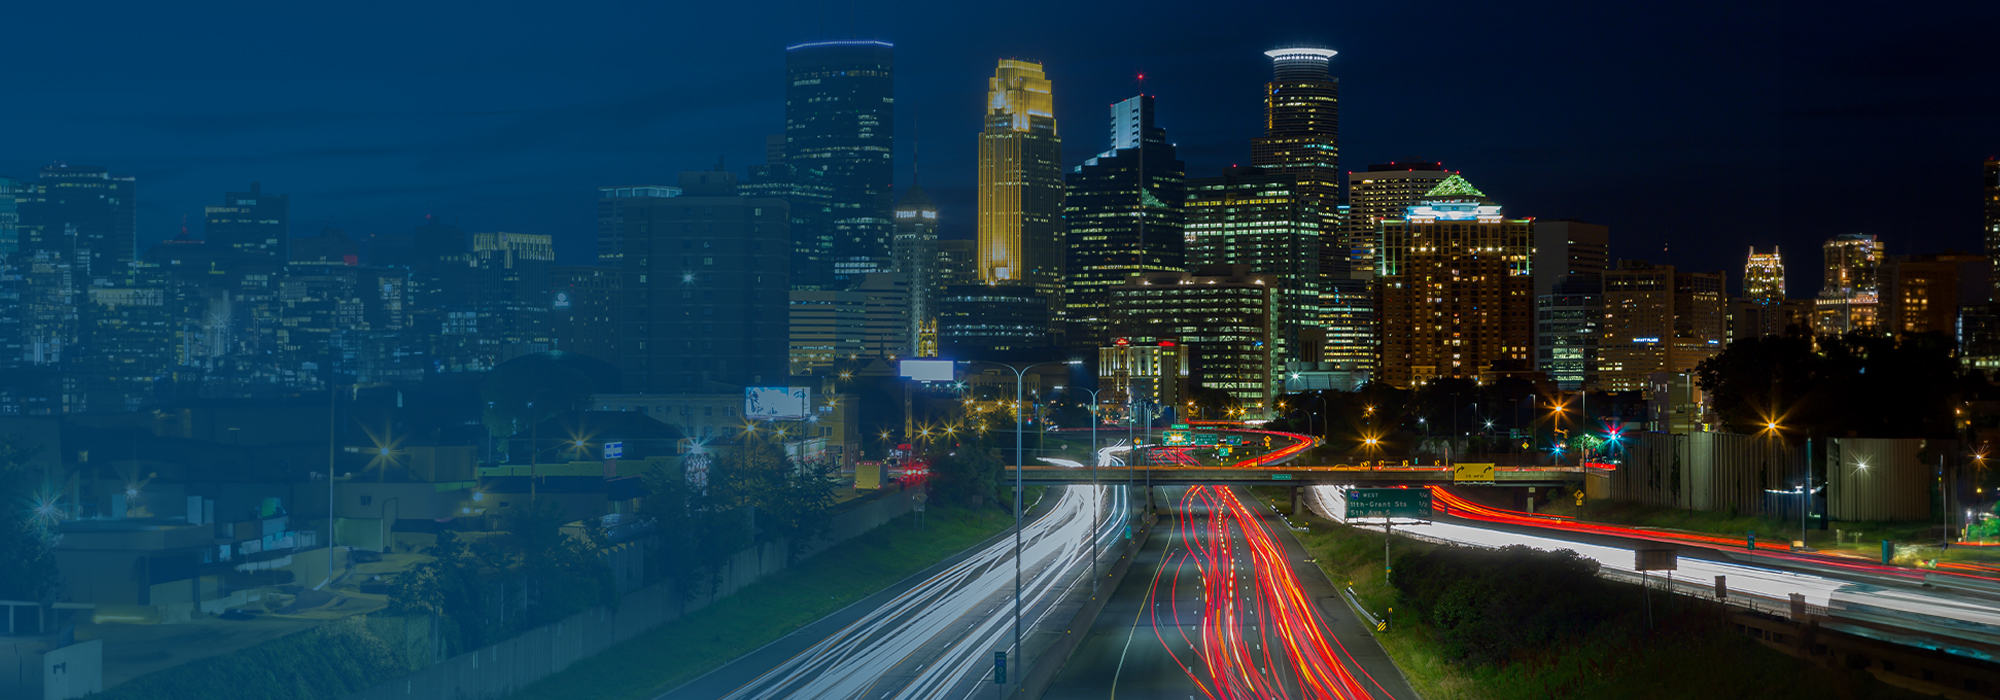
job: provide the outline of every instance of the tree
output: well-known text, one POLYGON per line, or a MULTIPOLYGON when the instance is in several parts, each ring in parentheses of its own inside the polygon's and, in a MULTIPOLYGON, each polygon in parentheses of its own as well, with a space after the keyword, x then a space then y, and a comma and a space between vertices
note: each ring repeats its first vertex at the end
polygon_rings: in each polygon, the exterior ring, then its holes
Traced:
POLYGON ((824 464, 800 463, 788 457, 777 439, 753 433, 745 437, 740 448, 725 455, 719 464, 730 490, 740 503, 756 508, 757 540, 761 542, 782 540, 786 541, 788 558, 794 560, 830 526, 833 495, 830 467, 824 464))
POLYGON ((1896 337, 1862 332, 1814 338, 1796 331, 1789 335, 1740 340, 1698 366, 1696 377, 1726 426, 1734 432, 1757 433, 1776 422, 1784 434, 1904 438, 1949 438, 1955 434, 1952 406, 1960 397, 1984 391, 1985 383, 1977 372, 1960 369, 1952 339, 1941 334, 1905 334, 1896 337))
POLYGON ((51 523, 37 524, 37 510, 20 508, 19 504, 34 504, 32 474, 27 462, 40 450, 21 447, 18 438, 0 438, 0 505, 0 541, 0 573, 0 599, 40 601, 54 591, 58 580, 58 571, 52 549, 51 523))
POLYGON ((959 446, 954 452, 932 458, 930 494, 942 504, 970 508, 982 508, 988 496, 996 492, 1003 461, 998 450, 982 445, 969 443, 959 446))
POLYGON ((482 421, 494 437, 508 438, 564 412, 587 409, 591 395, 599 390, 589 375, 557 353, 538 353, 504 363, 492 370, 481 383, 480 396, 483 406, 482 421))

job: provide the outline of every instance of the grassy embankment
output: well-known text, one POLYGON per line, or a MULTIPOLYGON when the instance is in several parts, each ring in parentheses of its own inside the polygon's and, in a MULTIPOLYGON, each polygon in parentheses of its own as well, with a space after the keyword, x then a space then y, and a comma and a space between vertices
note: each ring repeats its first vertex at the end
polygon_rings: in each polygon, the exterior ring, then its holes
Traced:
POLYGON ((511 697, 517 700, 611 700, 651 698, 878 591, 1010 527, 1013 519, 996 508, 974 511, 934 507, 927 511, 924 532, 915 531, 909 514, 778 573, 712 605, 665 624, 535 683, 511 697))
MULTIPOLYGON (((1363 605, 1376 614, 1397 607, 1393 629, 1377 638, 1424 700, 1520 700, 1555 698, 1615 698, 1619 700, 1653 700, 1738 697, 1781 698, 1912 699, 1926 697, 1884 684, 1862 672, 1820 667, 1783 654, 1736 633, 1714 609, 1653 597, 1656 626, 1649 631, 1641 593, 1636 586, 1605 583, 1604 594, 1630 602, 1607 616, 1584 620, 1535 620, 1556 631, 1551 639, 1512 647, 1510 651, 1485 662, 1467 658, 1464 625, 1452 632, 1415 616, 1403 601, 1413 594, 1393 588, 1384 577, 1382 533, 1360 530, 1309 515, 1293 519, 1311 530, 1296 535, 1335 583, 1351 583, 1363 605)), ((1264 501, 1289 512, 1287 488, 1253 488, 1264 501)), ((1391 545, 1397 553, 1426 553, 1438 548, 1400 538, 1391 545)), ((1463 625, 1465 609, 1456 618, 1463 625)))

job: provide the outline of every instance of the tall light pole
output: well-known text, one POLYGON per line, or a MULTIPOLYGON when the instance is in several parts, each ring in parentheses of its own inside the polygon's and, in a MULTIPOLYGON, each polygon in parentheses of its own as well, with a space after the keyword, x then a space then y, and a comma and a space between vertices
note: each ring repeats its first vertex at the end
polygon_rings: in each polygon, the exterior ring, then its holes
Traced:
MULTIPOLYGON (((1091 420, 1091 436, 1090 471, 1094 495, 1099 485, 1096 468, 1099 457, 1097 432, 1098 428, 1098 395, 1102 387, 1090 390, 1079 390, 1089 394, 1092 401, 1090 408, 1091 420)), ((1093 524, 1090 537, 1093 592, 1097 586, 1098 547, 1096 531, 1101 519, 1101 497, 1093 495, 1093 524)))
POLYGON ((1024 491, 1022 469, 1024 416, 1023 409, 1023 386, 1025 373, 1037 367, 1057 364, 1070 365, 1082 364, 1078 359, 1066 361, 1037 363, 1018 368, 1006 363, 984 361, 983 363, 997 365, 1008 368, 1016 374, 1016 401, 1013 408, 1016 418, 1016 439, 1015 466, 1016 480, 1013 500, 1016 523, 1015 538, 1016 550, 1015 554, 1016 572, 1014 603, 1014 647, 1017 654, 1024 653, 1024 649, 1021 645, 1022 589, 1022 528, 1024 491))

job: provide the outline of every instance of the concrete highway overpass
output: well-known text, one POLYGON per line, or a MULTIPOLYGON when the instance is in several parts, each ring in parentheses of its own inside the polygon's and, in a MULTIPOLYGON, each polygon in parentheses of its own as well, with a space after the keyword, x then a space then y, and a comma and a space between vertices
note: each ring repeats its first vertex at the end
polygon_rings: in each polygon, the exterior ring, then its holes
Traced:
MULTIPOLYGON (((1095 474, 1101 482, 1125 481, 1129 478, 1157 486, 1206 485, 1333 485, 1379 487, 1400 486, 1477 486, 1582 488, 1586 472, 1575 468, 1499 468, 1494 470, 1491 481, 1456 481, 1452 469, 1440 467, 1359 467, 1335 465, 1321 466, 1286 465, 1265 467, 1213 466, 1162 466, 1129 468, 1119 466, 1098 467, 1095 474)), ((1093 470, 1083 467, 1033 465, 1019 469, 1023 485, 1048 485, 1090 483, 1093 470)), ((1014 482, 1016 467, 1003 467, 1002 480, 1006 485, 1014 482)))

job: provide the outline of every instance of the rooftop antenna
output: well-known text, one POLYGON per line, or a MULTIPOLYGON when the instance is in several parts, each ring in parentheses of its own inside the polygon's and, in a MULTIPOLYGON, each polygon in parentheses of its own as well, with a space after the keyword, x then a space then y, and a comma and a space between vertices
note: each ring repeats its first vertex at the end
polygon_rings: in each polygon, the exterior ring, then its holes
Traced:
POLYGON ((920 138, 915 110, 913 104, 911 119, 912 141, 912 182, 913 186, 920 183, 920 138))

